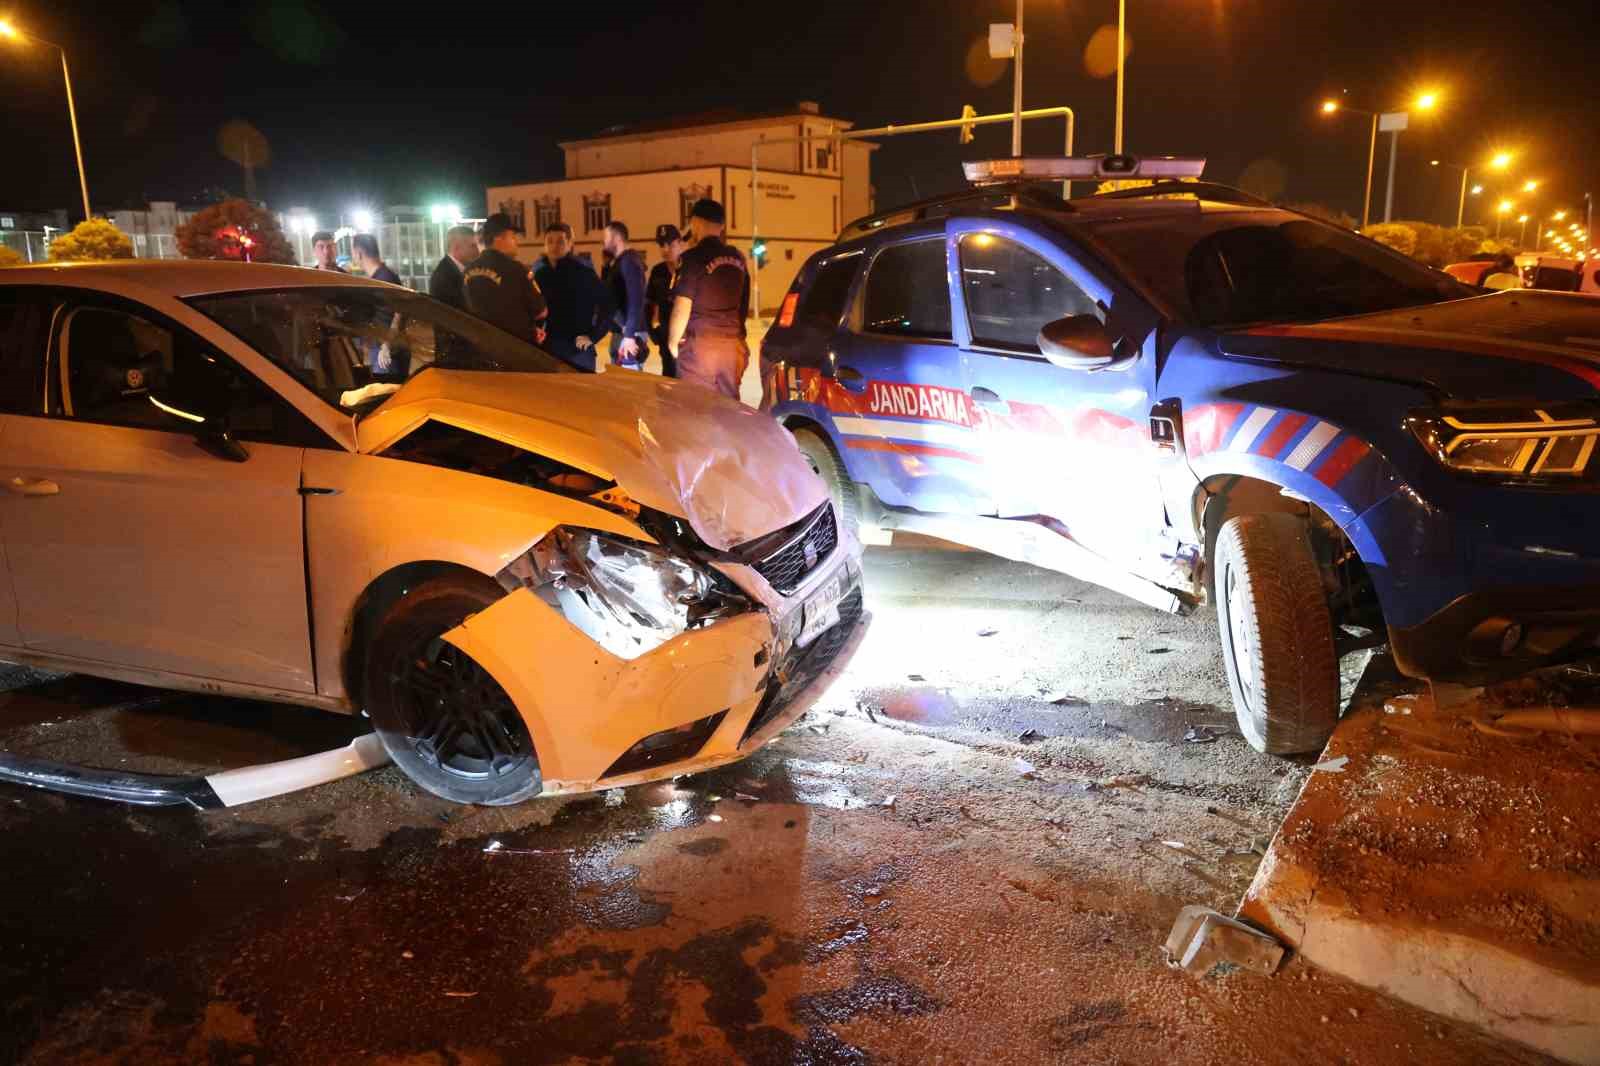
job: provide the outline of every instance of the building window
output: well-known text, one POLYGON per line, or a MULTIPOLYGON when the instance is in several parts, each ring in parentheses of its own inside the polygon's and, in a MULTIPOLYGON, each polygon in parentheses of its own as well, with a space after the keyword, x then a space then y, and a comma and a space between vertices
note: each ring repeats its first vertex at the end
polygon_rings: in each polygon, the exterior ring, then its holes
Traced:
POLYGON ((594 193, 583 198, 586 233, 603 230, 611 222, 611 194, 594 193))
POLYGON ((687 230, 690 213, 694 205, 698 200, 711 197, 711 189, 709 185, 693 185, 680 188, 680 228, 687 230))
POLYGON ((525 202, 519 198, 515 200, 502 200, 499 205, 498 210, 503 213, 507 214, 518 229, 525 229, 524 223, 525 215, 525 202))
POLYGON ((561 202, 559 197, 551 196, 545 196, 535 201, 536 217, 536 233, 541 235, 554 225, 561 221, 561 202))
POLYGON ((815 169, 823 171, 833 171, 833 150, 831 145, 823 145, 815 148, 815 169))
POLYGON ((15 219, 12 217, 6 216, 8 217, 0 217, 0 228, 9 229, 15 228, 15 219))

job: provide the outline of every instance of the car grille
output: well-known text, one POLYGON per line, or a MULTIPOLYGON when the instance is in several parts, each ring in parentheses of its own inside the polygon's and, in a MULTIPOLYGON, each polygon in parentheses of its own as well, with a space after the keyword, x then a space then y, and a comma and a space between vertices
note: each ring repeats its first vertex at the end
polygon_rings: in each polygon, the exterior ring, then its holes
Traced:
POLYGON ((753 568, 764 577, 773 588, 781 594, 788 595, 800 586, 806 578, 828 559, 838 542, 837 525, 832 504, 827 504, 820 509, 816 517, 800 536, 782 549, 762 560, 753 564, 753 568))
POLYGON ((863 613, 863 591, 858 587, 839 603, 839 622, 821 634, 807 647, 794 649, 774 666, 766 693, 741 738, 741 744, 788 708, 799 694, 822 674, 837 658, 851 637, 863 613))

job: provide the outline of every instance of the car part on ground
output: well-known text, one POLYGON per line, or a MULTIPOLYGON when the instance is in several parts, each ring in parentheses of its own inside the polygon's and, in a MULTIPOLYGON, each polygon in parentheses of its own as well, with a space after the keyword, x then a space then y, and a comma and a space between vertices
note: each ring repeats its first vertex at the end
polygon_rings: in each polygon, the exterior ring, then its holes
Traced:
POLYGON ((1339 708, 1339 681, 1330 614, 1322 577, 1313 555, 1306 521, 1290 514, 1254 514, 1232 518, 1222 528, 1215 551, 1213 596, 1237 719, 1245 739, 1257 750, 1278 755, 1320 750, 1336 725, 1339 708))
POLYGON ((79 766, 0 753, 0 779, 44 790, 143 806, 189 806, 199 809, 233 807, 326 783, 385 765, 390 760, 376 734, 365 734, 345 746, 317 754, 206 775, 165 775, 79 766))

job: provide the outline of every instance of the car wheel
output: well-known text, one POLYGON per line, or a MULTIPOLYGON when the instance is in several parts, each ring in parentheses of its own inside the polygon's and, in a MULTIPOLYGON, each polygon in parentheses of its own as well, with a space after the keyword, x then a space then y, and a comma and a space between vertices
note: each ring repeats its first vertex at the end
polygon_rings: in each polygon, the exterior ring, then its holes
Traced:
POLYGON ((527 726, 507 693, 479 663, 441 637, 505 594, 491 579, 449 574, 427 580, 404 593, 380 618, 366 658, 365 691, 367 712, 392 760, 419 786, 440 797, 459 803, 498 805, 513 804, 539 793, 542 783, 537 756, 527 726))
POLYGON ((855 488, 834 448, 826 438, 814 430, 802 428, 793 432, 798 447, 815 473, 821 478, 827 487, 840 523, 854 536, 859 537, 859 518, 855 488))
POLYGON ((1223 526, 1214 550, 1213 591, 1229 683, 1239 725, 1247 742, 1258 751, 1282 755, 1321 749, 1332 732, 1339 714, 1339 679, 1330 612, 1304 520, 1294 515, 1269 513, 1234 517, 1223 526))

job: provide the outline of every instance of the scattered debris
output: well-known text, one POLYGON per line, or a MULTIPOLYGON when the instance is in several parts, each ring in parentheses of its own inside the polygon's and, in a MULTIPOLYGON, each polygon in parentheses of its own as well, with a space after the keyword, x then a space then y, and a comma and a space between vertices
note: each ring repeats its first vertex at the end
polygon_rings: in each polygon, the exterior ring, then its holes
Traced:
POLYGON ((708 821, 719 823, 723 821, 722 815, 712 814, 708 816, 708 821))
POLYGON ((353 902, 361 896, 368 890, 363 888, 353 894, 348 896, 335 896, 339 901, 348 903, 353 902))
POLYGON ((881 806, 888 808, 893 808, 895 805, 897 795, 891 794, 883 800, 881 806))
POLYGON ((927 679, 922 675, 913 673, 908 675, 908 680, 915 682, 923 682, 927 679))
POLYGON ((1088 701, 1082 698, 1068 694, 1065 694, 1047 701, 1055 706, 1088 706, 1088 701))
POLYGON ((828 732, 828 725, 821 726, 813 724, 808 724, 807 729, 814 734, 820 736, 825 736, 828 732))
POLYGON ((463 991, 448 991, 444 992, 445 997, 458 998, 472 998, 478 995, 476 991, 471 992, 463 991))
POLYGON ((753 803, 760 802, 760 797, 742 792, 736 790, 735 795, 737 799, 753 803))
POLYGON ((1148 654, 1156 655, 1169 653, 1172 649, 1170 647, 1160 646, 1152 648, 1146 650, 1148 654))
POLYGON ((1239 966, 1267 976, 1275 972, 1285 953, 1283 945, 1270 935, 1200 904, 1182 908, 1164 947, 1168 964, 1197 976, 1204 976, 1220 964, 1239 966))
POLYGON ((1201 744, 1212 743, 1221 737, 1227 735, 1230 731, 1224 728, 1205 724, 1193 725, 1188 728, 1183 739, 1188 743, 1201 744))
POLYGON ((1164 840, 1160 842, 1168 848, 1179 851, 1188 851, 1190 850, 1184 842, 1176 840, 1164 840))
POLYGON ((570 854, 573 849, 569 848, 547 849, 525 849, 507 848, 497 838, 491 841, 481 850, 485 853, 495 854, 524 855, 570 854))
POLYGON ((857 707, 873 724, 877 724, 877 720, 872 705, 864 701, 857 701, 857 707))
POLYGON ((999 632, 998 629, 986 627, 978 630, 977 635, 980 637, 990 637, 995 635, 999 632))
POLYGON ((414 959, 414 954, 409 950, 404 950, 401 954, 402 958, 410 960, 410 959, 414 959))
POLYGON ((1014 760, 1014 767, 1020 776, 1026 780, 1037 780, 1037 769, 1034 765, 1023 759, 1018 758, 1014 760))
POLYGON ((1343 772, 1346 765, 1349 761, 1349 757, 1343 755, 1314 765, 1311 769, 1314 771, 1329 772, 1343 772))
POLYGON ((1024 744, 1030 744, 1035 743, 1042 739, 1041 735, 1037 730, 1030 728, 1019 735, 1018 740, 1024 744))

